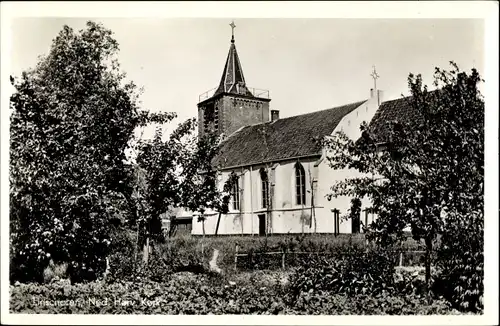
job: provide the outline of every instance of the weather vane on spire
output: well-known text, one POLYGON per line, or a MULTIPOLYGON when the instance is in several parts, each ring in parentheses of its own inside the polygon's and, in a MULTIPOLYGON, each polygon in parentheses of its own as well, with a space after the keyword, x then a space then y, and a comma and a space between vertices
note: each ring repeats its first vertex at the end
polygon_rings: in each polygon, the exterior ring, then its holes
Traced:
POLYGON ((231 42, 234 43, 234 28, 237 26, 233 23, 235 22, 233 20, 231 24, 228 24, 231 26, 232 30, 232 37, 231 42))
POLYGON ((376 70, 375 65, 373 65, 373 70, 371 74, 370 74, 372 77, 374 81, 374 89, 377 90, 376 80, 380 77, 377 73, 376 70))

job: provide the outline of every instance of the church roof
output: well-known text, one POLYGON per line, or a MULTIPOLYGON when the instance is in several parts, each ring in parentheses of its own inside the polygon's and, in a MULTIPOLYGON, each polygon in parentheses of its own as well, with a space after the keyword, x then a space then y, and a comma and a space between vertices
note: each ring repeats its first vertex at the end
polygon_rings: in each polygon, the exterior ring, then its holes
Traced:
POLYGON ((404 97, 399 99, 392 100, 390 101, 382 102, 372 119, 369 125, 369 129, 379 142, 384 142, 388 140, 389 124, 390 121, 402 121, 402 119, 407 120, 414 118, 415 112, 404 97))
POLYGON ((343 117, 367 101, 358 102, 315 112, 284 118, 269 122, 244 127, 231 135, 222 143, 219 154, 214 160, 214 165, 221 169, 239 166, 247 166, 265 162, 278 161, 293 158, 321 155, 322 148, 317 141, 332 133, 343 117))
MULTIPOLYGON (((369 124, 369 128, 371 132, 376 138, 377 142, 384 142, 388 141, 389 126, 389 122, 393 122, 396 121, 404 123, 410 122, 413 123, 418 123, 423 120, 422 114, 411 105, 411 96, 383 102, 380 106, 369 124)), ((431 95, 438 95, 441 90, 433 90, 428 93, 431 95)))
POLYGON ((214 94, 214 96, 223 93, 227 93, 238 94, 253 97, 252 93, 247 89, 240 61, 236 49, 234 42, 234 34, 233 36, 229 51, 224 68, 220 83, 217 89, 214 94))

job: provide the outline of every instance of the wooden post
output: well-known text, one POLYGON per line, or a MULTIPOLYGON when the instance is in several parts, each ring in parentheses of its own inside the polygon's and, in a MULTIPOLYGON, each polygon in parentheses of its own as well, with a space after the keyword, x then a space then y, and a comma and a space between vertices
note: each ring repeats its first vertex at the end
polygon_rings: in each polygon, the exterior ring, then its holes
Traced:
POLYGON ((399 266, 402 267, 403 265, 403 252, 400 252, 399 262, 399 266))
POLYGON ((215 235, 218 235, 218 231, 221 217, 221 212, 219 212, 218 218, 215 231, 215 235))
POLYGON ((237 266, 238 252, 238 244, 236 244, 235 249, 234 265, 234 269, 235 271, 237 270, 237 266))
POLYGON ((146 241, 145 245, 143 249, 143 259, 144 263, 148 264, 149 254, 149 235, 146 239, 146 241))
POLYGON ((285 270, 285 257, 286 253, 285 255, 285 250, 283 250, 282 257, 282 269, 285 270))

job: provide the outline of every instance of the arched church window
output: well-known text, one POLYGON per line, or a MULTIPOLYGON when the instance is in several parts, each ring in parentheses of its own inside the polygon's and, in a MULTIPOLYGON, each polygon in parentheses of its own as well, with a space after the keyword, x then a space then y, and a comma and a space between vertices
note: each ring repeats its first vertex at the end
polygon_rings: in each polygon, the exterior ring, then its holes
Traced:
POLYGON ((305 171, 302 165, 298 162, 297 162, 295 166, 295 181, 296 197, 296 201, 297 205, 305 205, 306 203, 306 190, 305 175, 305 171))
POLYGON ((240 210, 240 195, 239 182, 239 178, 236 178, 233 183, 231 190, 231 196, 232 206, 233 210, 240 210))
POLYGON ((261 184, 262 194, 261 198, 262 208, 268 208, 269 204, 269 181, 267 172, 263 169, 260 170, 261 184))

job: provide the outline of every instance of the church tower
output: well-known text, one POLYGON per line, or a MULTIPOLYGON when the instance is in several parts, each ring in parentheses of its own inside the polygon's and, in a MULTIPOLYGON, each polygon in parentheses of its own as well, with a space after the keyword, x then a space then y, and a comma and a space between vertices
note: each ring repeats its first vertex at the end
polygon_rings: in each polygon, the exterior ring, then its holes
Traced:
POLYGON ((270 100, 269 95, 269 91, 256 89, 247 87, 238 55, 236 49, 234 37, 234 21, 230 25, 232 29, 232 36, 229 51, 223 71, 219 86, 211 90, 200 95, 198 106, 198 131, 200 136, 211 131, 219 135, 223 134, 226 137, 242 127, 255 124, 266 122, 270 120, 269 104, 270 100))

